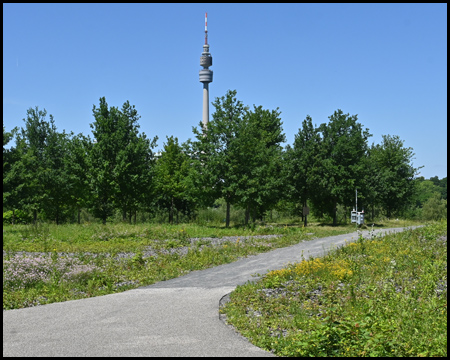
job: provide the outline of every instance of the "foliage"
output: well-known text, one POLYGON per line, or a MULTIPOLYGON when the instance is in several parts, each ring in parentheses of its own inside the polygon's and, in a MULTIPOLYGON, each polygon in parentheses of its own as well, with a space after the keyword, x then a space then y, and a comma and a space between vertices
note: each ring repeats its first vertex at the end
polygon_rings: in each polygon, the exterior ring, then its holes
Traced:
POLYGON ((32 217, 26 212, 21 210, 17 210, 13 211, 9 210, 10 211, 3 212, 3 224, 28 224, 32 221, 32 217))
POLYGON ((285 183, 283 175, 282 151, 281 144, 285 139, 281 125, 280 113, 277 109, 272 111, 254 106, 254 109, 246 112, 239 133, 239 140, 235 143, 237 158, 235 164, 236 168, 240 172, 236 179, 235 194, 239 199, 238 204, 246 210, 245 224, 247 224, 251 213, 254 224, 256 217, 261 218, 266 211, 273 209, 279 199, 284 195, 285 183))
POLYGON ((280 356, 446 356, 447 348, 447 221, 417 229, 380 237, 359 238, 356 242, 349 243, 332 251, 323 258, 305 260, 282 269, 267 272, 259 281, 239 286, 231 295, 231 300, 221 311, 226 313, 227 321, 254 344, 280 356))
POLYGON ((358 122, 357 115, 350 116, 338 109, 319 127, 313 126, 311 117, 307 115, 295 137, 294 143, 283 150, 280 144, 285 141, 279 109, 270 110, 254 105, 252 110, 236 98, 236 91, 229 90, 224 96, 216 98, 213 104, 216 109, 207 128, 192 128, 197 140, 179 145, 178 140, 169 136, 157 163, 153 153, 157 138, 150 140, 139 130, 137 110, 127 100, 120 109, 108 106, 103 96, 98 107, 94 106, 93 138, 57 131, 53 116, 46 120, 47 111, 37 107, 28 109, 23 128, 15 128, 8 132, 3 128, 3 208, 14 215, 19 210, 32 214, 34 222, 41 220, 59 223, 87 221, 118 222, 143 221, 157 223, 169 222, 196 222, 221 224, 223 220, 227 227, 240 223, 253 228, 257 222, 271 221, 273 213, 282 214, 287 222, 295 222, 300 214, 306 227, 308 218, 303 214, 303 207, 310 208, 309 222, 319 220, 346 223, 354 203, 354 191, 358 189, 358 210, 366 208, 366 220, 377 221, 383 216, 435 219, 446 217, 447 179, 415 177, 419 169, 412 165, 413 149, 404 147, 398 136, 383 135, 383 143, 367 147, 367 139, 372 135, 358 122), (4 148, 14 136, 16 144, 9 149, 4 148), (216 204, 224 200, 224 207, 216 204))
POLYGON ((362 184, 360 175, 364 172, 363 160, 366 155, 368 147, 367 140, 371 135, 366 128, 364 131, 361 124, 357 122, 357 115, 344 114, 339 108, 333 115, 329 117, 329 122, 321 124, 318 129, 321 134, 320 159, 320 167, 315 167, 313 171, 314 177, 318 182, 320 187, 319 197, 311 199, 318 209, 333 216, 333 224, 337 225, 337 219, 336 212, 338 203, 350 207, 353 205, 354 194, 356 188, 361 188, 362 184))
POLYGON ((213 105, 216 109, 212 116, 212 121, 209 122, 206 131, 200 122, 200 129, 192 128, 197 140, 193 144, 193 152, 196 158, 195 166, 199 175, 199 186, 204 192, 204 203, 212 204, 214 200, 223 197, 227 203, 226 226, 228 227, 230 223, 230 205, 236 203, 240 200, 236 194, 237 180, 240 176, 241 169, 239 165, 239 160, 242 156, 239 152, 239 142, 241 138, 239 136, 245 112, 247 109, 242 102, 236 99, 236 91, 228 90, 225 96, 215 99, 213 105))
POLYGON ((195 188, 192 184, 192 179, 191 175, 192 171, 190 158, 186 150, 178 144, 178 139, 172 136, 167 138, 167 143, 164 144, 164 148, 156 163, 155 170, 155 188, 156 202, 168 210, 169 218, 169 223, 172 224, 174 219, 174 213, 176 213, 178 222, 178 211, 191 212, 194 210, 194 202, 196 197, 195 188))
POLYGON ((181 229, 175 226, 131 226, 126 224, 110 225, 95 224, 89 225, 10 225, 5 227, 4 252, 3 267, 4 271, 3 294, 3 309, 19 308, 41 304, 113 293, 179 276, 191 271, 230 262, 246 256, 294 244, 302 239, 302 232, 284 237, 274 237, 269 240, 261 239, 252 239, 249 235, 273 233, 270 229, 262 227, 250 232, 246 229, 222 228, 218 229, 188 225, 181 229), (234 244, 224 241, 227 246, 211 244, 209 240, 193 241, 191 237, 210 236, 214 235, 218 236, 244 234, 242 241, 234 244), (45 252, 43 254, 22 254, 17 251, 45 252), (175 250, 184 248, 188 250, 179 255, 175 250))
POLYGON ((64 159, 68 170, 67 171, 68 180, 71 184, 70 191, 70 201, 71 207, 77 209, 77 222, 81 224, 81 210, 83 207, 87 207, 89 195, 88 176, 89 171, 87 171, 89 164, 88 157, 92 144, 90 138, 86 137, 79 133, 77 136, 73 136, 68 143, 66 155, 64 159))
POLYGON ((3 205, 7 204, 10 200, 8 199, 13 189, 13 185, 9 184, 8 181, 7 176, 10 176, 11 164, 13 160, 12 156, 14 148, 10 149, 6 149, 5 147, 10 141, 18 130, 19 129, 15 128, 10 132, 6 131, 3 124, 3 205))
POLYGON ((314 169, 320 165, 319 153, 320 145, 320 137, 317 128, 312 125, 312 118, 308 115, 302 123, 302 127, 295 136, 293 147, 287 146, 285 154, 285 166, 287 174, 287 179, 289 190, 289 198, 294 200, 295 205, 298 212, 305 216, 304 225, 307 226, 306 214, 303 214, 303 207, 307 207, 307 201, 319 193, 318 188, 318 179, 314 177, 314 169))
POLYGON ((41 208, 45 195, 43 177, 44 177, 47 163, 45 153, 46 145, 49 135, 54 129, 54 124, 48 123, 45 119, 47 113, 45 109, 42 111, 37 108, 29 108, 27 111, 27 118, 22 120, 25 122, 25 127, 16 132, 16 145, 11 151, 9 155, 10 165, 6 174, 4 174, 4 185, 6 192, 6 197, 4 194, 5 205, 11 209, 22 209, 34 212, 34 221, 36 221, 37 211, 41 208))
POLYGON ((438 221, 443 219, 447 219, 447 200, 441 199, 441 196, 437 193, 436 193, 426 201, 423 206, 423 211, 422 216, 424 220, 438 221))
POLYGON ((446 200, 447 200, 447 177, 445 177, 441 179, 438 178, 438 176, 433 176, 435 177, 431 177, 429 180, 433 182, 434 185, 438 186, 443 199, 446 200))
POLYGON ((397 136, 383 135, 383 140, 381 144, 373 145, 370 151, 372 160, 376 165, 377 183, 376 181, 377 200, 386 212, 387 218, 404 209, 412 202, 416 184, 414 178, 419 168, 413 168, 412 161, 414 154, 412 148, 405 148, 401 139, 397 136))
POLYGON ((16 136, 16 147, 11 148, 8 155, 9 165, 4 178, 4 185, 6 189, 6 195, 4 194, 5 205, 14 211, 16 209, 28 210, 34 212, 34 222, 37 218, 37 212, 40 211, 44 219, 54 221, 58 224, 65 220, 73 207, 73 193, 82 189, 74 186, 74 179, 70 169, 78 164, 69 159, 72 152, 70 134, 58 132, 52 115, 50 115, 50 122, 46 121, 46 110, 41 111, 37 107, 28 109, 24 127, 16 136))
POLYGON ((138 135, 138 122, 139 117, 134 107, 130 105, 128 101, 124 103, 121 111, 115 107, 108 108, 105 98, 101 97, 99 108, 93 107, 93 113, 95 120, 91 125, 95 141, 90 151, 89 158, 89 180, 91 195, 91 205, 94 213, 105 224, 108 217, 112 215, 115 207, 121 208, 123 213, 135 211, 142 201, 142 194, 150 190, 151 180, 152 155, 151 150, 155 145, 157 138, 150 142, 144 134, 138 135))

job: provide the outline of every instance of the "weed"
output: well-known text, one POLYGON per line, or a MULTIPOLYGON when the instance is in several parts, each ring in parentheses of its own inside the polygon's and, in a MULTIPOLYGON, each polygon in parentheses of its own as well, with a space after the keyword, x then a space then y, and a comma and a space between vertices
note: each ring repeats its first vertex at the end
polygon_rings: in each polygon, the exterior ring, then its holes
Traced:
POLYGON ((289 264, 286 268, 268 272, 258 281, 240 286, 230 295, 231 300, 221 311, 225 313, 228 321, 254 344, 281 356, 447 356, 447 300, 446 296, 447 264, 446 221, 418 229, 389 235, 382 238, 371 236, 367 239, 359 236, 357 241, 336 249, 322 258, 303 260, 296 264, 289 264))

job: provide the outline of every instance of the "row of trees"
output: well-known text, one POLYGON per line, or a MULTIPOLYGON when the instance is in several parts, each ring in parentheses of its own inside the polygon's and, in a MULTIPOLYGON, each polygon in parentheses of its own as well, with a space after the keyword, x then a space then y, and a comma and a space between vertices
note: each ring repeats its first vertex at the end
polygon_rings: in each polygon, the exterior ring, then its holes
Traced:
POLYGON ((215 109, 207 128, 193 127, 194 139, 179 145, 177 138, 168 137, 160 153, 155 153, 157 138, 150 139, 139 130, 137 110, 127 100, 120 109, 108 106, 104 97, 100 99, 99 107, 93 106, 92 140, 89 136, 57 131, 53 117, 46 121, 46 110, 28 109, 24 129, 13 129, 9 134, 3 128, 3 199, 4 209, 29 211, 36 222, 38 212, 44 218, 61 223, 77 211, 79 223, 81 209, 87 209, 104 223, 115 211, 120 210, 123 218, 130 221, 137 211, 166 210, 171 224, 180 213, 193 219, 198 209, 212 206, 218 198, 226 202, 226 227, 230 224, 230 205, 245 209, 245 223, 260 218, 269 210, 290 204, 296 214, 303 216, 303 209, 310 206, 316 216, 330 215, 337 224, 336 210, 339 205, 350 209, 354 202, 354 192, 358 188, 359 200, 367 207, 381 207, 388 216, 403 211, 413 202, 417 184, 415 177, 418 169, 412 166, 413 152, 396 136, 384 135, 382 144, 369 146, 368 139, 371 135, 357 120, 357 115, 350 116, 339 110, 329 117, 329 122, 314 126, 309 116, 304 120, 292 146, 282 147, 285 141, 279 109, 269 110, 254 106, 252 110, 236 98, 236 91, 229 91, 212 103, 215 109), (4 147, 14 136, 16 145, 8 149, 4 147))
POLYGON ((57 132, 53 117, 50 114, 50 122, 46 121, 46 111, 32 108, 28 109, 25 125, 20 132, 15 128, 12 133, 4 133, 3 148, 3 206, 10 209, 24 209, 33 213, 35 222, 39 210, 44 217, 60 223, 73 209, 78 209, 78 218, 82 208, 88 207, 96 217, 101 218, 104 224, 115 208, 121 209, 124 217, 136 210, 146 201, 152 178, 153 155, 151 151, 156 145, 156 138, 151 141, 143 134, 139 134, 138 115, 135 107, 126 102, 120 111, 117 107, 108 107, 105 98, 101 98, 99 108, 93 107, 94 122, 91 126, 94 140, 81 134, 77 135, 57 132), (5 146, 14 133, 16 137, 16 146, 6 151, 5 146))

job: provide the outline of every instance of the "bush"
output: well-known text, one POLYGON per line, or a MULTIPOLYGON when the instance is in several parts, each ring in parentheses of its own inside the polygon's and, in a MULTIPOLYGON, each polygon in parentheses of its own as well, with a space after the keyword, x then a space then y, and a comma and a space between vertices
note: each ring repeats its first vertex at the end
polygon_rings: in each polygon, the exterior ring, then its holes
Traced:
MULTIPOLYGON (((15 224, 28 224, 32 222, 32 216, 25 212, 26 211, 19 210, 15 210, 14 214, 15 218, 15 224)), ((13 222, 13 211, 10 210, 3 213, 3 224, 12 224, 13 222)))
POLYGON ((439 194, 435 194, 424 203, 422 212, 424 220, 436 220, 436 221, 447 218, 447 201, 441 198, 439 194))

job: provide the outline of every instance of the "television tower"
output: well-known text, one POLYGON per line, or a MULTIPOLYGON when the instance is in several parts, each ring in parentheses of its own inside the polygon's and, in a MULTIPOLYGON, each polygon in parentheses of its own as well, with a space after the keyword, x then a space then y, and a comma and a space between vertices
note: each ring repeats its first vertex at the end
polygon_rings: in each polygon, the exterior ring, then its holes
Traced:
POLYGON ((205 43, 203 46, 203 50, 202 55, 200 58, 200 65, 203 69, 199 71, 199 81, 203 83, 203 115, 202 120, 204 133, 207 129, 207 125, 209 120, 209 83, 213 81, 213 71, 208 69, 212 64, 212 57, 209 51, 209 47, 207 39, 207 13, 205 13, 205 43))

